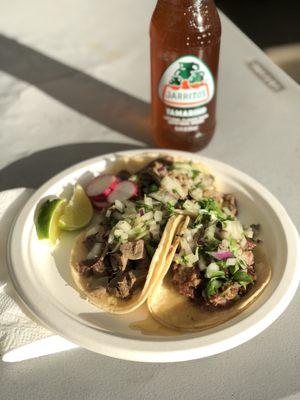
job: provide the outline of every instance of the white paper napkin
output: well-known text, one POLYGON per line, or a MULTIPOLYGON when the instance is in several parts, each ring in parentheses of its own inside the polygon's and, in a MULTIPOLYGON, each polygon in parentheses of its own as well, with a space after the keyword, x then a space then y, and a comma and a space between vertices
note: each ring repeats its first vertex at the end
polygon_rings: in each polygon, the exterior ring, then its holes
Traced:
POLYGON ((30 189, 19 188, 2 192, 0 192, 0 353, 3 361, 10 362, 15 362, 68 350, 77 346, 61 337, 54 334, 34 321, 27 311, 25 312, 18 303, 14 290, 9 280, 6 264, 6 245, 9 232, 12 223, 21 207, 22 207, 33 191, 30 189))

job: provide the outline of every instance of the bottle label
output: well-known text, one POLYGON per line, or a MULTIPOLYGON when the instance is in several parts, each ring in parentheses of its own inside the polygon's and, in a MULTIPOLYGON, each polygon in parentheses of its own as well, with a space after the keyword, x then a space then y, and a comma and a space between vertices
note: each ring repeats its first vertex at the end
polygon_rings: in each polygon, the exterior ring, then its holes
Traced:
POLYGON ((202 60, 195 56, 189 55, 179 58, 167 68, 162 77, 159 84, 159 95, 161 99, 166 106, 166 113, 164 117, 170 125, 174 126, 176 131, 187 132, 197 131, 199 127, 209 116, 206 105, 211 101, 215 93, 215 87, 213 75, 210 70, 202 60))

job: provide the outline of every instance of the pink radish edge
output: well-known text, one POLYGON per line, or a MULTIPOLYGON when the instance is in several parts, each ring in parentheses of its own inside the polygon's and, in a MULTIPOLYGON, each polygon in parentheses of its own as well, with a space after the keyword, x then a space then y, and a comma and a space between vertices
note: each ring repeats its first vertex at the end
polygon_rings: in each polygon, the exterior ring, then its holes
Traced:
POLYGON ((120 179, 113 175, 102 175, 95 178, 91 181, 89 183, 86 187, 86 193, 89 198, 91 198, 91 200, 95 199, 99 200, 107 197, 114 189, 118 184, 120 179))
POLYGON ((121 201, 130 199, 131 198, 137 195, 138 191, 138 187, 135 182, 129 181, 123 181, 119 183, 118 183, 113 191, 108 195, 107 200, 110 203, 114 203, 116 199, 117 200, 121 201))

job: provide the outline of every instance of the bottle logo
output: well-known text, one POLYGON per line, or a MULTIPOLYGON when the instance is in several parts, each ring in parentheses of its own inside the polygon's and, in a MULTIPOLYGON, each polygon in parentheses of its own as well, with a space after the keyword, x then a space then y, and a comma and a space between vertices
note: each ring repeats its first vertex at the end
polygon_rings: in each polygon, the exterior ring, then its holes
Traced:
POLYGON ((164 73, 160 81, 159 88, 159 94, 161 99, 167 106, 177 108, 193 108, 202 106, 210 102, 214 95, 215 91, 214 79, 208 67, 203 62, 203 61, 195 56, 188 55, 180 58, 170 65, 164 73))

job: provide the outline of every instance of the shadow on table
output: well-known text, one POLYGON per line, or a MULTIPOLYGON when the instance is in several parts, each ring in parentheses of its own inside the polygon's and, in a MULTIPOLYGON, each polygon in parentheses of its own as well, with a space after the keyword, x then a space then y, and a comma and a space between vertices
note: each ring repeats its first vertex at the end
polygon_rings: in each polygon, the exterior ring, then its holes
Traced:
POLYGON ((58 61, 27 46, 0 34, 0 69, 18 79, 28 82, 55 99, 74 110, 108 127, 134 139, 152 144, 149 132, 149 121, 150 107, 148 103, 123 92, 78 70, 58 61))
POLYGON ((33 188, 37 188, 51 177, 60 172, 66 168, 86 159, 112 152, 143 148, 140 146, 118 143, 102 142, 94 143, 82 143, 68 144, 43 150, 32 154, 16 161, 7 166, 0 171, 0 191, 6 190, 19 187, 33 188))

